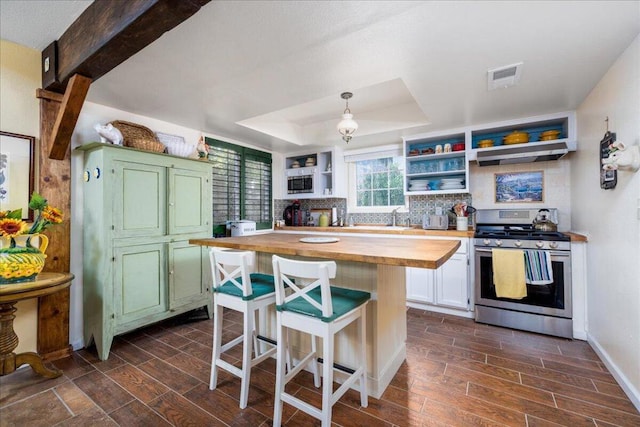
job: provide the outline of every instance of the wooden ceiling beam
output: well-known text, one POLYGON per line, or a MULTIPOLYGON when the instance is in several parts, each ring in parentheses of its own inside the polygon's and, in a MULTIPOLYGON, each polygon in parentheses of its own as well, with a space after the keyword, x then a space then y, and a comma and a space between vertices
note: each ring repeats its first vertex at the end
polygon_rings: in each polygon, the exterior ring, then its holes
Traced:
POLYGON ((52 42, 42 53, 42 85, 44 89, 56 92, 63 93, 71 77, 77 74, 96 80, 150 44, 161 36, 193 15, 211 0, 95 0, 62 35, 59 40, 52 42))

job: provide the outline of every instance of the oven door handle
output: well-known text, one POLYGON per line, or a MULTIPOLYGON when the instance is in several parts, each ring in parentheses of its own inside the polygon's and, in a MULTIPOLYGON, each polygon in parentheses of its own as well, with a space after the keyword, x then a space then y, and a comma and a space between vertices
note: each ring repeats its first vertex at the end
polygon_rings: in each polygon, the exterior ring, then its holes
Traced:
MULTIPOLYGON (((532 250, 540 250, 542 251, 549 252, 551 256, 558 257, 570 257, 570 251, 557 251, 538 249, 529 249, 532 250)), ((493 248, 476 247, 475 250, 476 253, 491 253, 493 248)))

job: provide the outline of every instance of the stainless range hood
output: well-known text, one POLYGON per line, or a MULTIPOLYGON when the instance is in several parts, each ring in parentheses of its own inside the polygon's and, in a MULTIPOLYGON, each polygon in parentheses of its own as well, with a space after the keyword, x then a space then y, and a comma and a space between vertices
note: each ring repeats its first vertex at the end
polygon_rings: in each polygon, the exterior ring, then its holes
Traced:
POLYGON ((503 165, 512 164, 556 160, 567 154, 569 150, 566 142, 562 141, 554 141, 550 142, 537 142, 512 145, 508 145, 478 150, 476 159, 479 166, 503 165))

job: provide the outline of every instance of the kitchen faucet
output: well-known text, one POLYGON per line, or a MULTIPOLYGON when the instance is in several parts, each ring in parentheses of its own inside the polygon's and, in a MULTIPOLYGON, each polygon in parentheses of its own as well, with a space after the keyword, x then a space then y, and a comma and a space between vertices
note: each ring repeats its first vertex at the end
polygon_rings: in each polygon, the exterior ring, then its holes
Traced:
POLYGON ((391 213, 392 226, 396 227, 396 218, 397 212, 399 208, 395 208, 391 213))

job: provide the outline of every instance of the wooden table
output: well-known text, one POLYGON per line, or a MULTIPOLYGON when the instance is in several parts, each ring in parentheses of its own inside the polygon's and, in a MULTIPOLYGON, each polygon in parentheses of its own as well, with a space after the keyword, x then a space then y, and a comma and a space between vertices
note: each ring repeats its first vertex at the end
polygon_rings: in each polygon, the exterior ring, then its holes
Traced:
MULTIPOLYGON (((271 253, 291 258, 332 259, 338 263, 337 277, 333 282, 338 286, 367 291, 373 295, 367 307, 367 339, 369 394, 377 399, 381 396, 406 357, 406 290, 405 267, 414 267, 432 269, 440 267, 455 253, 460 244, 460 240, 438 240, 407 238, 339 236, 339 241, 334 243, 301 243, 302 234, 271 233, 248 236, 213 239, 193 239, 188 242, 195 245, 222 247, 256 251, 258 272, 272 273, 271 253)), ((357 333, 353 324, 336 338, 336 362, 349 367, 358 362, 354 358, 357 333)), ((271 313, 270 322, 262 333, 275 336, 275 316, 271 313)), ((306 347, 309 343, 293 338, 293 349, 306 347)))
POLYGON ((69 287, 75 275, 68 273, 45 273, 38 274, 35 280, 21 283, 0 285, 0 377, 14 372, 19 367, 24 364, 30 365, 35 372, 48 378, 55 378, 62 375, 62 371, 56 369, 52 370, 45 367, 41 356, 34 352, 28 352, 17 354, 13 352, 18 345, 18 338, 13 328, 13 323, 17 309, 14 304, 25 299, 36 298, 52 294, 69 287))

